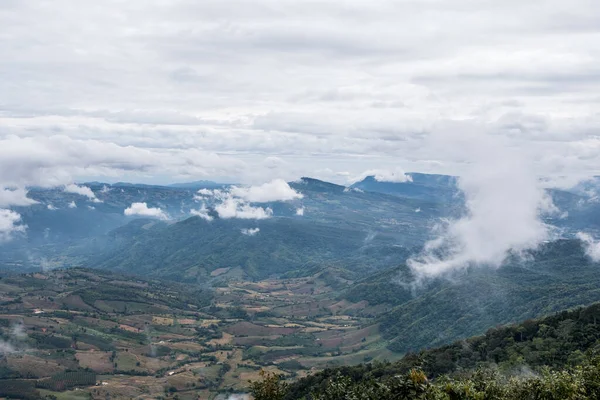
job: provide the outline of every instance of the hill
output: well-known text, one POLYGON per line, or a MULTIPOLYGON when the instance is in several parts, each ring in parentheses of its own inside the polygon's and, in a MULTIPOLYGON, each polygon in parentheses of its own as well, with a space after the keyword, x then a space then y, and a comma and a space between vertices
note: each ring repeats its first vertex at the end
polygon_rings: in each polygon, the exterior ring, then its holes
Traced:
POLYGON ((377 352, 377 327, 363 328, 365 319, 351 315, 354 305, 335 299, 338 290, 352 283, 341 269, 332 268, 301 278, 273 279, 255 282, 239 281, 240 268, 224 268, 213 271, 210 278, 215 287, 211 288, 152 280, 97 270, 70 268, 40 273, 0 275, 0 397, 41 399, 45 396, 78 399, 101 398, 155 398, 156 394, 183 399, 211 398, 225 400, 231 393, 246 391, 248 379, 258 379, 260 368, 290 377, 303 376, 312 368, 319 368, 337 357, 355 357, 354 363, 364 360, 364 351, 377 352), (222 279, 237 277, 236 281, 222 279))
MULTIPOLYGON (((240 267, 247 278, 260 279, 270 276, 308 270, 314 267, 341 266, 362 276, 400 263, 428 237, 430 228, 444 211, 438 204, 375 193, 365 193, 325 182, 305 178, 289 185, 303 194, 303 198, 297 202, 272 202, 259 205, 273 210, 273 217, 261 220, 231 219, 219 218, 212 205, 208 204, 213 221, 207 221, 197 216, 168 224, 163 223, 134 221, 115 230, 102 239, 106 249, 94 253, 92 258, 86 255, 87 264, 111 270, 124 271, 175 280, 201 282, 216 268, 240 267), (297 208, 302 206, 303 214, 297 216, 297 208)), ((73 250, 72 255, 83 254, 87 243, 73 250)))
MULTIPOLYGON (((192 215, 192 211, 201 207, 195 188, 124 184, 109 185, 94 183, 88 186, 96 199, 66 192, 60 188, 52 189, 33 188, 29 193, 30 198, 37 203, 26 207, 15 207, 27 229, 26 234, 0 244, 0 260, 3 269, 24 270, 37 270, 51 266, 85 266, 98 260, 89 258, 90 254, 106 253, 114 251, 112 230, 119 232, 119 238, 125 241, 127 233, 140 237, 141 242, 136 244, 136 249, 143 245, 141 235, 147 231, 140 228, 136 220, 145 216, 124 216, 124 210, 137 202, 146 203, 148 208, 158 208, 170 217, 169 222, 177 227, 169 230, 164 224, 156 224, 151 235, 156 235, 160 225, 165 236, 170 236, 179 228, 190 236, 180 245, 185 246, 200 240, 198 236, 206 234, 206 230, 192 231, 183 221, 192 215), (100 244, 110 246, 103 250, 100 244)), ((284 235, 306 229, 309 237, 317 237, 323 232, 322 242, 331 236, 339 238, 347 234, 362 236, 363 243, 353 242, 354 247, 363 247, 379 236, 395 237, 395 245, 406 247, 418 246, 429 234, 430 228, 440 216, 446 215, 446 210, 437 204, 376 193, 365 193, 315 179, 305 178, 297 182, 291 182, 290 186, 302 194, 302 199, 289 202, 270 202, 252 205, 272 209, 273 220, 286 219, 274 223, 233 218, 220 220, 217 229, 220 238, 227 236, 226 242, 233 245, 240 238, 240 229, 256 229, 258 223, 282 227, 278 240, 297 240, 284 235)), ((321 248, 312 248, 308 245, 304 250, 296 246, 293 257, 308 261, 321 248)), ((222 255, 224 259, 222 265, 240 261, 228 259, 226 252, 213 257, 222 255)), ((165 249, 165 258, 180 248, 165 249)), ((326 256, 326 260, 341 259, 339 251, 336 257, 326 256)), ((212 213, 215 217, 214 204, 207 203, 212 213)), ((268 262, 278 261, 277 256, 268 262)))
POLYGON ((395 363, 385 363, 365 364, 329 369, 299 380, 288 387, 283 387, 283 398, 290 400, 303 398, 314 392, 317 399, 351 399, 353 394, 380 393, 370 398, 443 399, 596 399, 600 392, 600 359, 592 357, 600 350, 600 304, 595 304, 588 307, 565 311, 536 320, 528 320, 523 323, 490 329, 484 335, 470 338, 450 345, 410 354, 395 363), (544 368, 562 369, 573 368, 569 371, 554 374, 545 372, 544 368), (433 385, 424 375, 434 379, 433 385), (524 378, 523 369, 530 371, 524 378), (521 378, 509 380, 510 375, 521 378))
POLYGON ((415 287, 408 267, 403 266, 383 272, 358 282, 343 294, 344 298, 353 302, 366 301, 371 305, 384 305, 388 311, 380 317, 382 335, 389 341, 388 348, 403 353, 422 348, 435 346, 483 332, 488 327, 537 317, 568 308, 590 304, 600 300, 600 277, 598 273, 599 266, 587 257, 579 241, 573 240, 561 240, 546 244, 527 258, 514 257, 498 269, 482 267, 468 269, 449 276, 431 280, 415 287))
POLYGON ((402 182, 390 182, 377 180, 375 176, 367 176, 361 181, 354 183, 351 187, 356 189, 393 195, 397 196, 434 202, 453 202, 457 203, 457 199, 462 197, 457 185, 457 177, 444 175, 427 174, 417 173, 407 173, 409 180, 402 182))

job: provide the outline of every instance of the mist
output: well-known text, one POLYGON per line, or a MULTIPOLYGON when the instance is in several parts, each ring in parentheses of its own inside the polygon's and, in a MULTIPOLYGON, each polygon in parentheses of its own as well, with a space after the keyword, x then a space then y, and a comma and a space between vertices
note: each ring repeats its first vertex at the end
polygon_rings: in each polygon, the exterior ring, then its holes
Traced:
POLYGON ((590 234, 582 232, 577 233, 577 237, 584 245, 585 250, 586 254, 592 261, 596 262, 600 262, 600 242, 594 239, 590 234))
POLYGON ((545 192, 536 174, 531 160, 516 147, 511 147, 508 143, 490 135, 470 136, 454 142, 447 139, 442 141, 448 148, 459 149, 467 164, 465 171, 458 180, 459 189, 464 193, 466 210, 461 217, 439 221, 432 232, 433 238, 426 243, 422 252, 410 258, 408 264, 418 277, 436 276, 451 271, 476 265, 497 268, 502 264, 510 252, 521 253, 526 250, 535 248, 550 237, 550 228, 541 219, 542 214, 558 212, 545 192))

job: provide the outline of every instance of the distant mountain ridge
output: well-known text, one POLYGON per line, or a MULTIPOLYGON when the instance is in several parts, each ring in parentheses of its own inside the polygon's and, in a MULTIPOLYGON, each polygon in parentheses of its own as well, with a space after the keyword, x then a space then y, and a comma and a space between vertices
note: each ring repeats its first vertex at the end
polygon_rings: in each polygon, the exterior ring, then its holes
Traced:
POLYGON ((427 174, 417 173, 407 173, 408 180, 404 182, 392 182, 381 180, 377 180, 375 176, 367 176, 362 181, 354 183, 351 187, 363 190, 388 194, 398 196, 436 202, 450 202, 461 197, 461 193, 457 185, 457 177, 444 175, 427 174))

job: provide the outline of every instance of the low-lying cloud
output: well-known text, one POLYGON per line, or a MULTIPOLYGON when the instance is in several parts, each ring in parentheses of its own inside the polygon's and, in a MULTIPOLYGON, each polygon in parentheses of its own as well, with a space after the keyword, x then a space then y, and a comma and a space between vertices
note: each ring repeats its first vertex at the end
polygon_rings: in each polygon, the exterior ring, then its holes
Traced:
POLYGON ((25 233, 27 226, 21 223, 21 215, 11 210, 5 209, 0 209, 0 242, 4 242, 11 239, 15 233, 25 233))
POLYGON ((528 158, 516 149, 504 146, 504 143, 492 137, 467 136, 465 141, 458 141, 454 143, 440 143, 440 145, 462 147, 470 164, 469 170, 458 181, 459 188, 464 192, 466 204, 466 212, 462 217, 443 221, 438 224, 434 233, 438 237, 426 243, 423 252, 409 260, 409 264, 418 276, 431 276, 474 265, 500 266, 504 261, 510 252, 520 252, 537 247, 540 243, 550 237, 550 229, 541 219, 541 214, 558 212, 541 186, 540 181, 532 171, 528 158))
MULTIPOLYGON (((260 185, 248 186, 233 186, 229 188, 221 189, 207 189, 205 188, 198 190, 194 198, 199 202, 203 202, 204 211, 191 210, 194 215, 198 215, 206 219, 210 216, 204 202, 211 204, 218 216, 225 219, 235 218, 244 219, 265 219, 273 217, 273 209, 269 207, 265 207, 254 205, 259 203, 292 201, 303 198, 303 195, 292 188, 287 182, 282 179, 276 179, 260 185)), ((302 215, 304 209, 298 209, 297 215, 302 215)))
POLYGON ((230 191, 231 195, 252 203, 258 203, 282 201, 288 201, 303 198, 303 195, 289 186, 289 184, 282 179, 274 179, 276 180, 259 185, 244 187, 232 187, 230 191))
POLYGON ((412 182, 412 178, 409 174, 408 176, 401 168, 397 168, 392 170, 380 169, 376 169, 368 170, 354 177, 349 179, 349 183, 353 184, 362 181, 366 178, 372 176, 376 181, 381 182, 401 183, 408 182, 412 182))
POLYGON ((211 221, 214 219, 209 213, 209 211, 205 204, 201 204, 203 205, 198 209, 194 209, 190 210, 190 214, 193 216, 197 216, 207 221, 211 221))
POLYGON ((585 247, 586 253, 591 260, 595 262, 600 262, 600 242, 594 239, 590 234, 579 232, 576 237, 581 241, 582 241, 585 247))
POLYGON ((260 228, 249 228, 247 229, 245 228, 240 230, 243 235, 249 236, 253 236, 257 235, 260 231, 260 228))
POLYGON ((221 203, 215 206, 215 210, 218 214, 220 218, 227 219, 233 218, 246 219, 266 219, 272 217, 274 211, 270 208, 256 207, 242 201, 242 200, 232 197, 228 197, 221 203))
POLYGON ((4 188, 0 187, 0 207, 21 206, 29 206, 37 203, 38 202, 28 197, 27 198, 28 191, 22 188, 4 188))
POLYGON ((0 355, 6 355, 21 352, 27 350, 27 347, 24 341, 27 337, 26 329, 22 321, 20 321, 15 324, 11 326, 10 330, 8 333, 9 339, 8 341, 0 340, 0 355))
POLYGON ((68 193, 71 193, 80 195, 86 197, 91 201, 96 202, 96 203, 101 202, 96 196, 94 192, 88 187, 86 186, 82 186, 74 184, 69 184, 65 186, 64 191, 68 193))
POLYGON ((140 216, 156 218, 163 220, 168 220, 169 218, 165 212, 159 208, 152 207, 148 207, 146 202, 142 203, 138 202, 136 203, 132 203, 129 208, 125 209, 124 214, 127 216, 140 216))

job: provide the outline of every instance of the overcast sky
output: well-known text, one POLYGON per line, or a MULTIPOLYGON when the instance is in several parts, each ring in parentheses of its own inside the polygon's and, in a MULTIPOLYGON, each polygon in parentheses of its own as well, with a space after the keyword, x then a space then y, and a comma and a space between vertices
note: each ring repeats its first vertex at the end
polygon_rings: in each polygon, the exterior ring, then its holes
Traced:
POLYGON ((252 183, 277 178, 291 179, 306 175, 341 182, 372 168, 459 174, 468 169, 479 143, 513 149, 525 155, 538 175, 584 176, 600 173, 600 8, 595 0, 394 0, 346 0, 342 1, 240 0, 0 0, 0 185, 63 184, 75 180, 93 179, 156 182, 214 179, 252 183))

